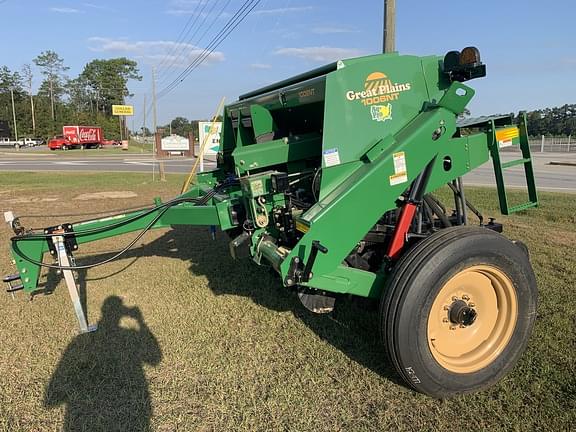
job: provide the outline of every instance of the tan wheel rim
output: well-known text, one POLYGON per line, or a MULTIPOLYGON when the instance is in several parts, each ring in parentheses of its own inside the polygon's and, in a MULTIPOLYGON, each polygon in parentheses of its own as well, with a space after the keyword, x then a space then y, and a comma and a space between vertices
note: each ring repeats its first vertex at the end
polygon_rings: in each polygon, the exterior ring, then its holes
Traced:
POLYGON ((494 361, 509 343, 517 321, 517 302, 516 293, 510 278, 497 268, 489 265, 477 265, 460 271, 444 284, 433 303, 428 320, 427 333, 429 347, 436 361, 444 368, 455 373, 472 373, 484 368, 494 361))

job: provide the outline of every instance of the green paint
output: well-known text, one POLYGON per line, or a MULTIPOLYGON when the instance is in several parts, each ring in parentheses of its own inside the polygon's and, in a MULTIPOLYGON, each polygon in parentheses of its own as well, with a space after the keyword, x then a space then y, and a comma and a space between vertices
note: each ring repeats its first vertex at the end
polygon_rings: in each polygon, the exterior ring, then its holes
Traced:
MULTIPOLYGON (((386 211, 396 209, 398 198, 430 161, 434 160, 427 191, 431 192, 486 162, 491 155, 494 163, 502 212, 506 214, 537 205, 537 198, 531 159, 527 139, 525 118, 518 126, 520 136, 512 138, 511 145, 519 145, 523 154, 519 162, 501 163, 496 135, 498 131, 511 125, 510 119, 482 123, 470 134, 462 134, 455 122, 474 95, 473 89, 459 82, 452 82, 442 69, 442 57, 432 56, 423 57, 383 54, 342 61, 301 75, 244 96, 224 109, 218 169, 198 174, 196 184, 182 196, 196 198, 204 196, 230 175, 236 175, 241 182, 213 195, 203 207, 185 203, 169 209, 153 226, 159 228, 177 224, 192 225, 218 225, 224 230, 241 227, 246 220, 235 221, 244 214, 250 227, 250 250, 256 263, 271 263, 285 282, 293 257, 306 263, 314 241, 319 241, 329 252, 318 254, 310 280, 302 285, 334 293, 345 293, 368 297, 379 297, 387 271, 372 273, 343 265, 344 259, 386 211), (508 207, 502 172, 516 163, 524 166, 527 177, 530 201, 515 207, 508 207), (286 216, 280 211, 296 196, 286 197, 282 191, 274 190, 272 178, 279 175, 295 186, 294 193, 312 194, 313 186, 319 185, 315 202, 308 209, 300 209, 286 216), (297 228, 304 230, 297 239, 284 238, 282 221, 286 218, 298 221, 297 228), (317 171, 321 167, 321 180, 317 171)), ((135 213, 74 225, 75 230, 104 228, 120 221, 128 221, 110 230, 77 236, 79 244, 141 230, 158 214, 157 210, 142 218, 130 222, 135 213)), ((36 290, 39 268, 21 259, 20 252, 38 261, 48 249, 45 240, 20 242, 20 250, 12 249, 20 273, 28 275, 24 285, 27 292, 36 290)))

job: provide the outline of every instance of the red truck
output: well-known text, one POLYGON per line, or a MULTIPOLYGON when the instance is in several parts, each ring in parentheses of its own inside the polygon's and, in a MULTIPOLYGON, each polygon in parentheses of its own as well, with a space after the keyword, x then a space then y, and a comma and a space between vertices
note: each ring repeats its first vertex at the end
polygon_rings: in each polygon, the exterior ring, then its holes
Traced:
POLYGON ((48 148, 51 150, 55 150, 60 149, 65 150, 73 148, 99 148, 105 145, 116 145, 117 141, 104 139, 101 127, 91 126, 63 126, 63 134, 53 137, 48 143, 48 148))
POLYGON ((101 127, 87 126, 63 126, 63 135, 68 141, 70 146, 83 148, 100 147, 102 143, 103 136, 101 127))

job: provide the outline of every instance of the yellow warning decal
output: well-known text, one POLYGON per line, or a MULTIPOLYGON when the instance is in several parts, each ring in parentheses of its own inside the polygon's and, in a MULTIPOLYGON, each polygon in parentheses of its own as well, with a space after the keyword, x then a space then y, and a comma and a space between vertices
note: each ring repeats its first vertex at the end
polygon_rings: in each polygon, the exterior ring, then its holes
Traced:
POLYGON ((498 143, 500 148, 510 146, 512 145, 512 140, 519 137, 519 129, 516 127, 510 127, 502 129, 496 131, 496 140, 498 143))
POLYGON ((295 225, 296 229, 299 231, 303 233, 307 233, 309 230, 310 229, 308 225, 304 224, 302 221, 298 220, 296 220, 295 225))

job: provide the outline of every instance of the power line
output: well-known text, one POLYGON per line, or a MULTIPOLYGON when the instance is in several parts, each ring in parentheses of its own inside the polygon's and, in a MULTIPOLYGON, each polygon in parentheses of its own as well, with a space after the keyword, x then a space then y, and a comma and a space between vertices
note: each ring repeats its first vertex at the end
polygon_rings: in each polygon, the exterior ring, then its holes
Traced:
MULTIPOLYGON (((162 89, 160 93, 169 92, 185 79, 201 58, 205 57, 205 53, 212 53, 215 47, 215 44, 222 41, 221 38, 227 36, 227 31, 237 22, 238 24, 242 15, 252 3, 255 0, 246 0, 243 4, 229 20, 221 30, 215 35, 207 46, 172 82, 162 89)), ((254 8, 255 6, 257 3, 254 3, 254 8)))
MULTIPOLYGON (((220 0, 212 1, 212 6, 208 13, 204 14, 204 12, 205 5, 200 12, 200 15, 204 15, 203 20, 190 37, 187 41, 182 43, 179 51, 177 55, 173 56, 172 60, 165 70, 165 73, 161 80, 160 78, 158 83, 162 84, 170 74, 170 70, 175 68, 179 59, 184 53, 187 50, 188 46, 195 46, 192 41, 199 31, 204 25, 209 17, 212 13, 214 11, 215 7, 220 0)), ((196 42, 199 43, 201 38, 196 42)), ((213 26, 214 20, 212 24, 213 26)))
POLYGON ((251 12, 262 0, 246 0, 236 13, 230 19, 223 28, 212 40, 200 54, 187 66, 185 70, 181 73, 168 85, 159 92, 158 99, 168 94, 184 81, 191 73, 205 61, 208 57, 231 33, 240 23, 242 23, 251 12))
POLYGON ((160 69, 167 60, 169 56, 173 55, 177 49, 179 43, 183 42, 189 33, 190 29, 194 26, 200 15, 198 12, 199 7, 204 2, 199 1, 196 6, 196 7, 188 19, 185 25, 180 32, 179 36, 177 38, 175 45, 172 47, 171 52, 164 57, 156 67, 160 69), (188 28, 193 18, 194 18, 194 23, 188 28), (186 35, 183 33, 186 32, 186 35))
POLYGON ((175 47, 171 54, 167 54, 164 58, 164 63, 169 62, 171 63, 164 69, 167 71, 173 67, 178 59, 186 48, 186 45, 188 45, 193 37, 197 34, 198 30, 203 26, 205 21, 208 15, 203 13, 208 3, 208 0, 204 2, 200 0, 198 3, 197 8, 202 5, 201 11, 197 12, 193 25, 189 27, 181 41, 180 45, 175 47), (202 22, 196 29, 190 38, 187 41, 186 39, 196 24, 199 18, 204 15, 204 18, 202 22), (171 62, 168 57, 173 55, 171 62), (172 54, 177 53, 176 56, 172 54))
MULTIPOLYGON (((206 53, 211 54, 219 43, 224 39, 220 40, 222 36, 226 37, 230 32, 226 33, 230 28, 232 31, 235 26, 231 28, 235 23, 239 24, 241 22, 240 18, 250 5, 253 0, 246 0, 244 3, 229 20, 226 24, 213 38, 206 48, 186 67, 184 71, 179 74, 172 82, 161 91, 161 93, 166 91, 169 92, 187 77, 191 71, 200 59, 204 60, 206 53)), ((259 1, 252 6, 254 7, 260 2, 259 1)))
MULTIPOLYGON (((224 42, 236 27, 243 22, 250 13, 260 4, 261 0, 246 0, 242 5, 217 34, 212 39, 207 45, 205 49, 199 54, 195 58, 174 80, 160 91, 156 98, 157 100, 173 91, 179 85, 198 67, 207 59, 222 42, 224 42)), ((152 108, 153 103, 149 103, 147 111, 149 112, 152 108)), ((229 2, 228 1, 218 16, 221 15, 229 2)), ((210 30, 207 29, 202 37, 210 30)))

